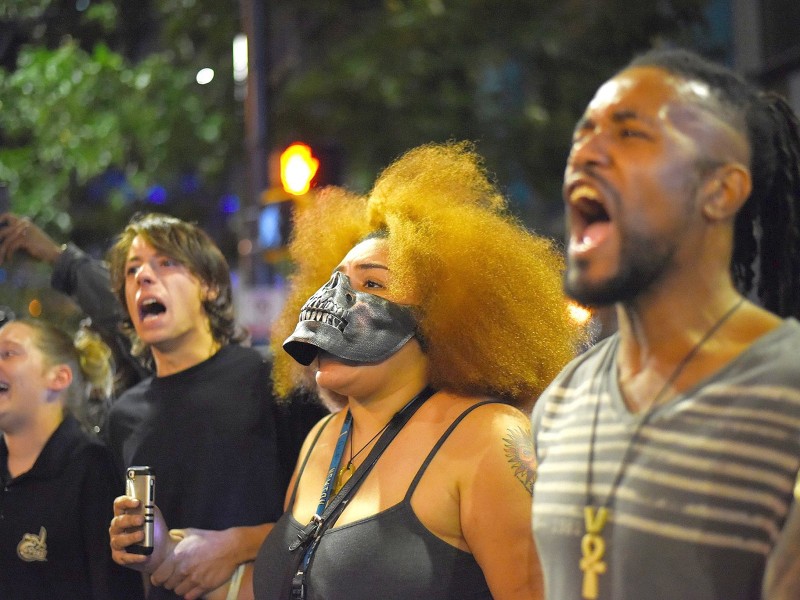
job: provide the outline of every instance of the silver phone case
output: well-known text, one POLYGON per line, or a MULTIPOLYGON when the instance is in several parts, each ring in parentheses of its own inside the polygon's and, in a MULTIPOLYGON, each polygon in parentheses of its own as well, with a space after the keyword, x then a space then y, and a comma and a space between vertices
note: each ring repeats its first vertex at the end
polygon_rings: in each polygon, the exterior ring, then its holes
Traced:
POLYGON ((139 512, 145 516, 143 542, 126 547, 126 551, 137 554, 151 554, 154 546, 155 475, 149 466, 131 466, 126 471, 126 495, 134 497, 140 501, 139 512))

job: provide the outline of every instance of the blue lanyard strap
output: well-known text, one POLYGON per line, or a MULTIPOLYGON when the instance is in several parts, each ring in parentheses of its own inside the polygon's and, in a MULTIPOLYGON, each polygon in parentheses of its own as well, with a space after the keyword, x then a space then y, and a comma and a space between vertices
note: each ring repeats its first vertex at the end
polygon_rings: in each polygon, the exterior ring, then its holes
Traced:
POLYGON ((292 583, 291 599, 305 599, 305 574, 311 558, 315 551, 323 532, 338 516, 346 504, 348 498, 355 490, 393 438, 423 403, 435 393, 434 388, 426 387, 398 412, 391 420, 389 426, 365 460, 335 497, 330 500, 329 495, 348 436, 352 420, 350 412, 346 415, 323 488, 317 511, 308 525, 297 535, 297 539, 288 547, 292 553, 305 545, 305 553, 292 583))
MULTIPOLYGON (((322 515, 330 498, 330 492, 334 482, 338 466, 341 460, 348 438, 352 422, 352 415, 348 410, 341 428, 321 494, 319 503, 310 523, 305 529, 313 529, 313 536, 322 523, 322 515)), ((303 578, 311 557, 314 552, 319 539, 315 537, 306 549, 298 571, 293 581, 292 598, 305 599, 305 589, 303 578)), ((294 543, 289 550, 298 548, 294 543)))
POLYGON ((348 438, 352 422, 352 416, 349 410, 348 410, 339 434, 327 476, 324 483, 319 503, 314 516, 318 518, 322 515, 325 508, 330 498, 330 492, 335 480, 337 469, 342 457, 348 438))

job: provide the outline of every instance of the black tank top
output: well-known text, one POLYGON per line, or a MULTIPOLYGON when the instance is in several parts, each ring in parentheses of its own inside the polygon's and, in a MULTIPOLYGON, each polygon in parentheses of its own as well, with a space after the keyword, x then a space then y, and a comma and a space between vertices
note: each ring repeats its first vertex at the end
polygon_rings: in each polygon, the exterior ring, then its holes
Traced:
MULTIPOLYGON (((321 538, 306 575, 307 600, 465 600, 469 599, 492 600, 483 572, 471 553, 456 548, 431 533, 418 519, 411 506, 411 498, 425 470, 441 446, 464 417, 477 407, 491 402, 482 402, 468 408, 455 420, 437 442, 420 467, 401 502, 370 517, 327 530, 321 538)), ((254 586, 256 600, 287 600, 294 572, 288 547, 303 527, 291 514, 297 488, 295 485, 289 504, 290 509, 282 515, 264 542, 255 561, 254 586)), ((301 467, 298 482, 319 435, 318 434, 301 467)))

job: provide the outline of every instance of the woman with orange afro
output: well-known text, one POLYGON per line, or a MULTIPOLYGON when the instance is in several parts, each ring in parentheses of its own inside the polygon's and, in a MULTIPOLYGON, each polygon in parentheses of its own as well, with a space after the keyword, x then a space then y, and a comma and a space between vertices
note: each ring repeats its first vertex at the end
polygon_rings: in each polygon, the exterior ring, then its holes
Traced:
POLYGON ((291 253, 297 267, 290 294, 273 335, 275 387, 285 394, 302 382, 310 366, 317 386, 341 398, 344 408, 319 423, 309 434, 287 494, 286 511, 264 543, 256 563, 254 584, 256 599, 390 599, 541 598, 541 578, 531 530, 532 450, 527 412, 543 388, 573 354, 581 336, 571 325, 561 290, 561 258, 550 242, 530 233, 508 215, 504 199, 486 177, 479 158, 467 143, 422 146, 401 157, 381 175, 367 199, 330 189, 297 219, 291 253))

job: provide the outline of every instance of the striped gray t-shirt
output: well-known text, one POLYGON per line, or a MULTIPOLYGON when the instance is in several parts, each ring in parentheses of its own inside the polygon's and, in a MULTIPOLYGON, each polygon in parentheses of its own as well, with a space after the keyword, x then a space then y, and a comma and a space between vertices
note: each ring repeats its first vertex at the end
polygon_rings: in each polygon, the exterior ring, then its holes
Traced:
POLYGON ((538 470, 534 493, 534 531, 544 569, 548 600, 580 599, 585 576, 580 567, 591 438, 594 428, 591 505, 609 505, 609 518, 603 530, 605 572, 597 574, 598 598, 611 600, 674 599, 687 600, 759 598, 766 562, 782 533, 790 509, 800 510, 793 498, 800 462, 800 323, 789 318, 719 372, 666 403, 655 408, 642 425, 625 407, 614 369, 619 336, 607 338, 568 365, 538 400, 532 416, 538 470), (619 483, 609 499, 609 492, 633 435, 634 441, 619 483))

